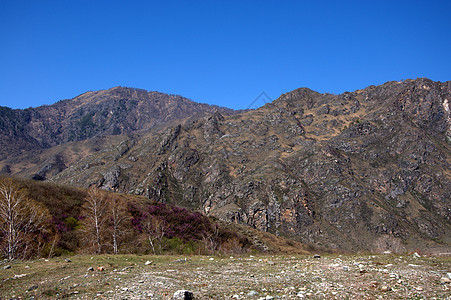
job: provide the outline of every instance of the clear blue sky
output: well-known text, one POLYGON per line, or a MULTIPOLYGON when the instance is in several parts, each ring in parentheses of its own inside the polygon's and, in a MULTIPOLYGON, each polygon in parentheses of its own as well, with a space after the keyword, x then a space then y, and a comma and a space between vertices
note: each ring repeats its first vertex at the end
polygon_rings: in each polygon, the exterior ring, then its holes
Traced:
POLYGON ((104 89, 120 85, 182 95, 196 101, 236 108, 245 108, 263 91, 274 98, 299 87, 308 87, 319 92, 340 93, 399 79, 426 77, 439 81, 451 81, 451 1, 264 1, 132 1, 0 0, 0 105, 18 108, 51 104, 62 99, 72 98, 86 91, 104 89))

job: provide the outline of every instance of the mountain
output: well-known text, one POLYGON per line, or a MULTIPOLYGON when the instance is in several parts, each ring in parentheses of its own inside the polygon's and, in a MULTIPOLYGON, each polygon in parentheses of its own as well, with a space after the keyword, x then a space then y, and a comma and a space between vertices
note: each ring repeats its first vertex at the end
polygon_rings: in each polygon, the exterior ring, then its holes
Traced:
POLYGON ((3 173, 20 174, 26 175, 33 166, 42 163, 39 157, 43 150, 72 142, 73 148, 69 151, 41 158, 47 161, 43 168, 36 170, 38 178, 44 179, 49 171, 53 174, 57 173, 73 162, 82 157, 117 142, 117 135, 134 135, 154 130, 163 126, 171 125, 174 121, 178 124, 217 111, 226 114, 234 113, 231 109, 224 108, 197 103, 177 95, 169 95, 157 92, 149 92, 140 89, 121 87, 116 87, 111 89, 85 93, 72 99, 60 101, 52 105, 44 106, 22 110, 0 107, 0 162, 2 162, 3 173), (88 141, 85 143, 76 143, 81 141, 88 141))
MULTIPOLYGON (((198 119, 159 128, 141 135, 124 137, 115 144, 85 156, 63 170, 47 177, 49 181, 84 187, 92 185, 125 193, 143 195, 156 201, 176 204, 201 211, 205 214, 304 242, 349 251, 403 251, 417 249, 428 251, 448 251, 451 237, 451 174, 450 170, 451 130, 449 104, 451 97, 451 82, 436 82, 426 79, 418 79, 387 83, 337 95, 318 93, 306 88, 301 88, 286 94, 256 110, 227 114, 220 110, 198 119)), ((62 149, 50 148, 42 153, 56 153, 62 149)))

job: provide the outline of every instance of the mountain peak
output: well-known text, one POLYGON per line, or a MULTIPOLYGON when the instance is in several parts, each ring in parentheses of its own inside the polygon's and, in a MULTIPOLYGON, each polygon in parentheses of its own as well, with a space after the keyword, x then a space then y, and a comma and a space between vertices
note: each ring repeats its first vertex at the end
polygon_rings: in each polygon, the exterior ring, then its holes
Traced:
POLYGON ((135 134, 174 123, 182 123, 189 119, 200 118, 218 111, 227 114, 235 113, 233 110, 194 102, 183 97, 156 92, 151 92, 141 89, 117 86, 110 89, 86 92, 72 99, 63 100, 53 104, 25 110, 14 110, 12 114, 6 109, 0 111, 0 120, 2 125, 0 136, 4 146, 0 151, 0 159, 17 155, 24 150, 34 150, 43 149, 73 141, 85 140, 97 136, 108 135, 135 134))

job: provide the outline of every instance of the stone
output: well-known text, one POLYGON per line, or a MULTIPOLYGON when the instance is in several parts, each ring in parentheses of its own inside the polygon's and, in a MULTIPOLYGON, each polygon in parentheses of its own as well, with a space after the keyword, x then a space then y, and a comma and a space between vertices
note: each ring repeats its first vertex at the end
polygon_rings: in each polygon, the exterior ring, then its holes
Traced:
POLYGON ((306 292, 300 291, 297 293, 297 297, 300 298, 305 298, 305 297, 304 293, 306 292))
POLYGON ((447 273, 447 278, 450 279, 451 279, 451 273, 447 273))
POLYGON ((32 290, 38 289, 38 285, 32 285, 31 287, 27 289, 27 292, 34 291, 32 290))
POLYGON ((246 294, 248 295, 246 296, 251 297, 259 295, 257 294, 259 293, 253 290, 252 290, 246 294))
POLYGON ((388 286, 385 285, 381 287, 381 291, 383 292, 387 292, 391 290, 392 289, 388 286))
POLYGON ((447 278, 448 277, 444 277, 442 278, 441 279, 441 283, 445 284, 446 283, 451 283, 451 279, 447 278))
POLYGON ((173 300, 190 300, 194 299, 194 297, 193 293, 187 290, 179 290, 175 292, 173 296, 173 300))

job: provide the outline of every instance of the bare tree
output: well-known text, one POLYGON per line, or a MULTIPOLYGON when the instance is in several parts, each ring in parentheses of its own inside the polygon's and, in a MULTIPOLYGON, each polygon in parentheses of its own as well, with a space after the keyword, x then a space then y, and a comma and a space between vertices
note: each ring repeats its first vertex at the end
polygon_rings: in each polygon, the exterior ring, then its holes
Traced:
POLYGON ((207 232, 203 234, 203 241, 205 248, 207 254, 214 255, 220 243, 219 242, 219 227, 216 223, 213 228, 213 232, 207 232))
POLYGON ((125 221, 129 218, 127 214, 126 209, 125 201, 117 195, 113 194, 110 198, 108 202, 108 208, 111 231, 111 235, 113 244, 113 250, 114 254, 118 253, 120 238, 125 230, 124 226, 125 221))
POLYGON ((85 219, 83 220, 84 226, 84 230, 87 235, 85 236, 92 244, 94 248, 97 253, 102 253, 102 244, 105 232, 105 225, 107 218, 107 203, 106 198, 104 192, 92 186, 88 191, 87 197, 85 198, 86 202, 84 204, 82 208, 85 219))
POLYGON ((35 242, 41 243, 41 238, 32 238, 37 234, 46 230, 46 223, 50 216, 48 210, 40 203, 27 197, 24 191, 20 190, 16 184, 9 178, 4 178, 0 180, 0 234, 2 238, 1 244, 5 255, 9 260, 17 258, 20 253, 24 258, 30 248, 29 246, 35 242))
POLYGON ((165 221, 161 218, 156 216, 150 215, 148 215, 146 219, 143 223, 143 228, 145 231, 147 235, 148 240, 153 252, 153 254, 157 254, 156 251, 156 243, 158 240, 159 246, 159 251, 161 255, 162 247, 162 240, 165 234, 166 226, 166 225, 165 221))

